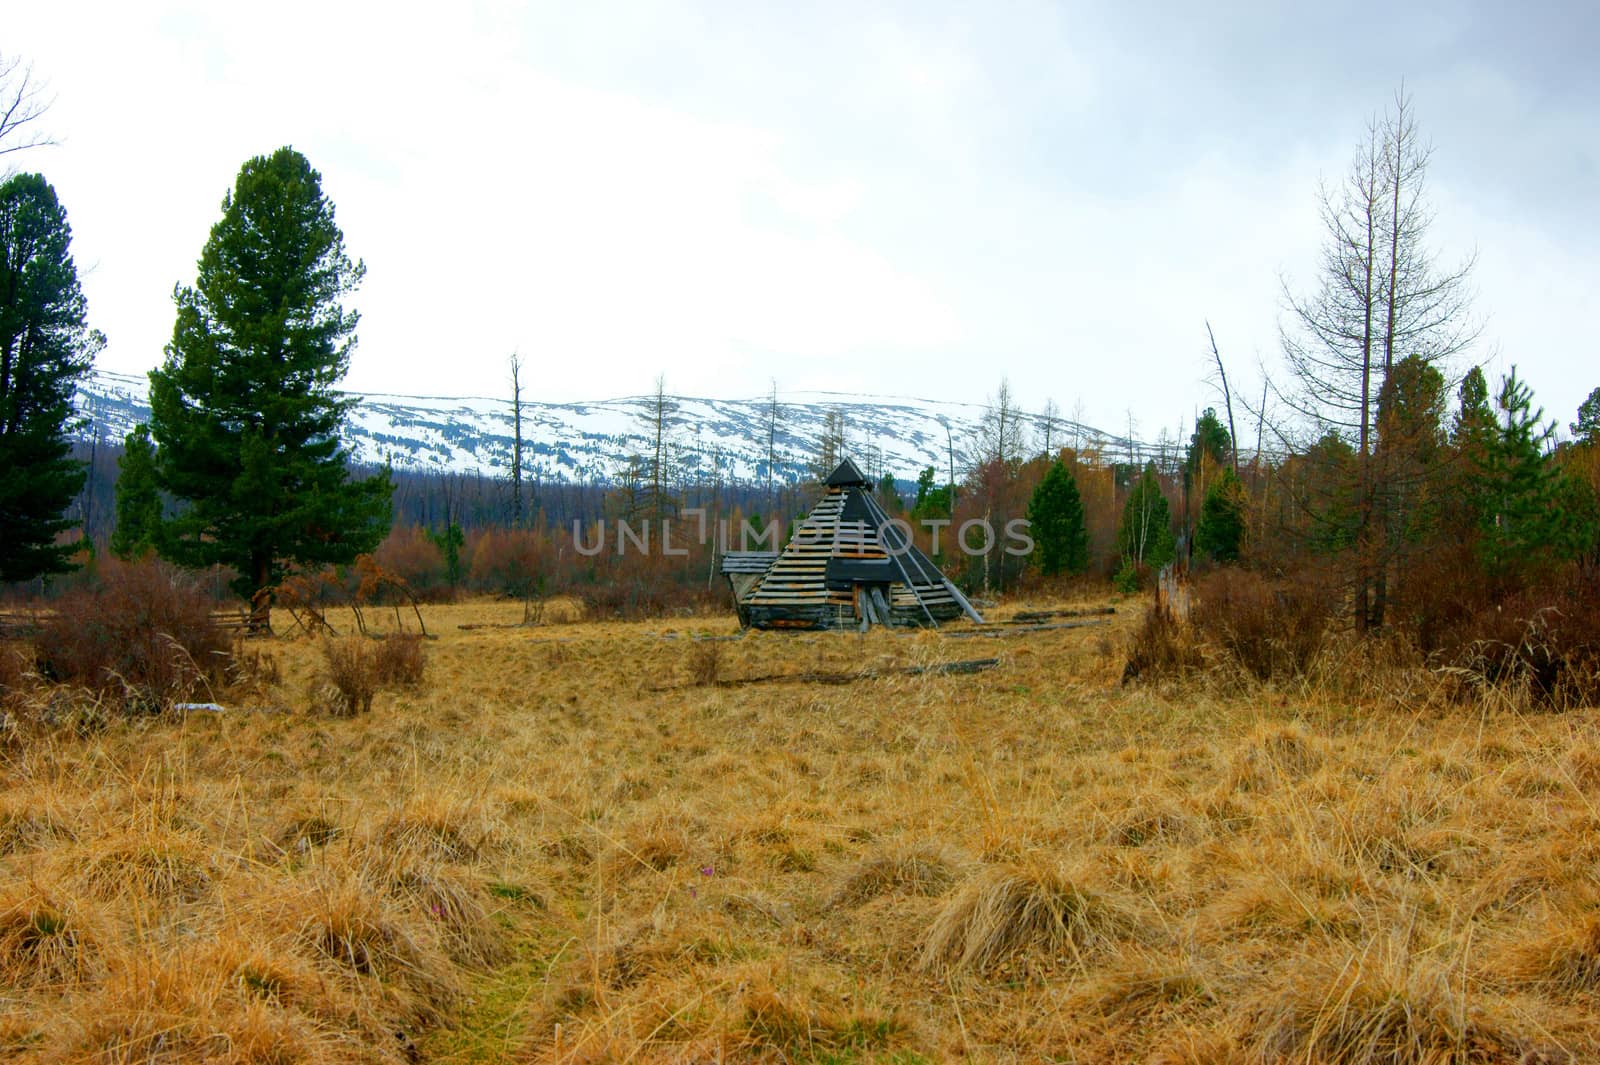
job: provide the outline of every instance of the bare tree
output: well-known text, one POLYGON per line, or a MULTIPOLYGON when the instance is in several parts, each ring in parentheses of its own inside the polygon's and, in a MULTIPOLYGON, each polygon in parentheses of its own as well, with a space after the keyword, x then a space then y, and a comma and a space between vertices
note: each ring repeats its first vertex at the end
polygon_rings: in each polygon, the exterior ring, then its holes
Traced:
POLYGON ((523 522, 522 476, 523 469, 522 404, 522 393, 520 385, 520 355, 513 351, 510 363, 514 436, 513 440, 512 477, 513 496, 512 503, 512 522, 515 527, 520 527, 523 522))
POLYGON ((1209 320, 1206 324, 1220 389, 1225 399, 1229 436, 1232 443, 1230 450, 1232 457, 1233 474, 1238 475, 1238 438, 1235 425, 1232 394, 1228 381, 1225 369, 1209 320))
POLYGON ((957 491, 955 460, 955 454, 953 440, 953 429, 948 419, 942 415, 939 419, 946 432, 947 443, 948 485, 950 492, 950 501, 951 512, 953 515, 957 491))
POLYGON ((667 516, 671 508, 668 490, 671 483, 670 460, 673 454, 673 432, 678 423, 679 402, 667 393, 664 376, 658 374, 651 394, 645 398, 638 416, 643 425, 650 453, 645 457, 643 475, 644 509, 650 518, 658 520, 667 516))
POLYGON ((774 484, 774 471, 776 459, 776 432, 782 416, 782 410, 779 402, 776 378, 771 380, 766 409, 767 431, 766 467, 767 473, 767 505, 769 513, 775 508, 774 484))
POLYGON ((825 411, 823 427, 818 437, 812 469, 814 480, 822 483, 847 455, 847 429, 846 416, 842 407, 835 406, 825 411))
POLYGON ((1070 446, 1076 451, 1081 450, 1083 445, 1083 432, 1086 409, 1083 399, 1080 395, 1075 401, 1070 421, 1070 446))
POLYGON ((1039 417, 1039 431, 1042 438, 1042 453, 1047 460, 1053 456, 1061 420, 1060 408, 1052 398, 1047 398, 1039 417))
POLYGON ((32 68, 17 58, 0 55, 0 156, 44 146, 52 145, 56 142, 38 128, 38 123, 53 102, 44 96, 45 87, 34 78, 32 68))
POLYGON ((974 430, 972 462, 975 467, 997 462, 1010 462, 1020 459, 1025 447, 1023 414, 1015 402, 1007 379, 1002 377, 996 394, 989 398, 985 411, 974 430))
POLYGON ((1342 185, 1319 190, 1319 208, 1327 234, 1316 288, 1309 297, 1296 296, 1286 279, 1282 282, 1287 320, 1281 327, 1282 345, 1294 387, 1279 398, 1308 422, 1316 437, 1334 433, 1355 444, 1355 530, 1357 570, 1353 584, 1356 623, 1363 629, 1382 624, 1385 607, 1386 493, 1378 489, 1388 479, 1378 438, 1380 403, 1395 364, 1403 356, 1415 356, 1428 366, 1446 364, 1477 341, 1482 325, 1470 314, 1472 258, 1446 268, 1425 245, 1432 214, 1427 205, 1425 177, 1432 150, 1420 141, 1410 100, 1402 87, 1386 115, 1371 120, 1342 185))

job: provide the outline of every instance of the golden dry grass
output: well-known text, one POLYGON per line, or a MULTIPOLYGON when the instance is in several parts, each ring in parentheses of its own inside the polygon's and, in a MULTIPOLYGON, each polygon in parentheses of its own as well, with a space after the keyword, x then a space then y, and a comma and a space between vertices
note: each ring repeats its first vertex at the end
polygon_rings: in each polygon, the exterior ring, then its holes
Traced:
POLYGON ((1131 608, 1108 624, 989 640, 930 634, 736 634, 731 617, 521 627, 518 603, 431 607, 425 683, 376 691, 370 713, 329 715, 321 640, 252 642, 267 658, 218 714, 11 733, 0 762, 0 1059, 30 1062, 319 1062, 1029 1061, 1209 1063, 1529 1063, 1600 1059, 1600 715, 1528 715, 1509 703, 1449 707, 1427 700, 1425 683, 1275 687, 1198 675, 1180 685, 1120 686, 1131 608), (994 655, 1000 667, 971 676, 891 674, 850 684, 736 683, 742 678, 932 664, 994 655))

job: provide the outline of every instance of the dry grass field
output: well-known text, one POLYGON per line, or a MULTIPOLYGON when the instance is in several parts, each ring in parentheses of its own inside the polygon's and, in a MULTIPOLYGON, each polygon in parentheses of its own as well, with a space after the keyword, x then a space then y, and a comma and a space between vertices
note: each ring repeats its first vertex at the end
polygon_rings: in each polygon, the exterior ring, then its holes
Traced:
POLYGON ((421 686, 379 691, 366 714, 328 715, 321 644, 305 637, 251 643, 266 658, 256 682, 219 695, 227 711, 15 732, 0 761, 0 1059, 23 1062, 766 1062, 1543 1063, 1600 1061, 1600 716, 1593 710, 1532 714, 1510 701, 1444 706, 1413 676, 1362 686, 1259 687, 1213 672, 1178 687, 1120 685, 1135 605, 1100 624, 991 639, 934 634, 735 635, 732 617, 514 627, 520 605, 479 603, 423 609, 434 633, 421 686), (731 681, 787 672, 868 671, 885 675, 848 683, 731 681), (886 670, 987 656, 999 666, 970 676, 886 670))

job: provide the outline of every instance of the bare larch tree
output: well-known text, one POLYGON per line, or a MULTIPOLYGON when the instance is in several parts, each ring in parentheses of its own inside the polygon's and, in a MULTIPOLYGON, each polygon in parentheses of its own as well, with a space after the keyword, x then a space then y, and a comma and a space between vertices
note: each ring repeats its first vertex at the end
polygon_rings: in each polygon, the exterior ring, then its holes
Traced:
POLYGON ((1401 88, 1384 117, 1372 119, 1341 185, 1319 189, 1319 209, 1326 232, 1317 285, 1309 296, 1297 295, 1286 278, 1282 283, 1286 315, 1279 331, 1292 385, 1278 396, 1320 436, 1333 432, 1356 445, 1353 602, 1356 625, 1364 630, 1383 624, 1388 557, 1385 500, 1389 486, 1378 436, 1379 400, 1395 364, 1407 355, 1443 367, 1477 341, 1482 325, 1470 314, 1472 258, 1445 268, 1425 244, 1432 214, 1427 204, 1425 177, 1432 149, 1421 141, 1409 98, 1401 88))

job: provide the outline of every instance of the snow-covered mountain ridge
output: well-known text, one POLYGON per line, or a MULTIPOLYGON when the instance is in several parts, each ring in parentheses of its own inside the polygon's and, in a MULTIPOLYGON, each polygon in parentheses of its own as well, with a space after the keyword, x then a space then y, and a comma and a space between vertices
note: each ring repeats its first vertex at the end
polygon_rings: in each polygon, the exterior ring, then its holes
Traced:
MULTIPOLYGON (((953 446, 957 465, 985 411, 984 405, 908 398, 809 392, 780 394, 774 446, 774 476, 781 481, 803 477, 833 414, 842 415, 847 451, 862 465, 910 481, 926 466, 945 471, 953 446)), ((505 474, 511 465, 514 414, 508 398, 418 396, 352 393, 360 401, 349 416, 345 442, 357 463, 391 463, 399 471, 505 474)), ((548 482, 607 482, 618 477, 632 455, 649 452, 652 398, 639 396, 570 403, 544 403, 524 395, 522 422, 525 476, 548 482)), ((672 397, 670 440, 674 461, 686 480, 701 477, 753 483, 765 482, 770 416, 769 398, 723 399, 672 397)), ((146 377, 96 370, 81 383, 77 400, 84 422, 79 434, 116 442, 149 415, 146 377)), ((1092 439, 1115 449, 1125 446, 1119 439, 1061 419, 1051 431, 1058 443, 1092 439)))

